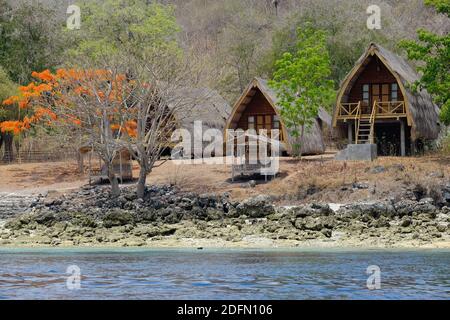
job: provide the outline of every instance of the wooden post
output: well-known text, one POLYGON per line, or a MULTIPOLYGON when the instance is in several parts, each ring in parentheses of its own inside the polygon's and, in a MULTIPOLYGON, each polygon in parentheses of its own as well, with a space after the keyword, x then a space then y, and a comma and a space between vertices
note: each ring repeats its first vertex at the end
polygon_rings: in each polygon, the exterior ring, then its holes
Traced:
POLYGON ((400 120, 400 132, 401 156, 404 157, 406 156, 406 149, 405 128, 405 124, 403 120, 400 120))
POLYGON ((121 184, 123 184, 123 177, 122 162, 122 152, 119 152, 119 160, 120 170, 120 174, 121 184))
POLYGON ((130 178, 132 182, 133 179, 133 168, 132 157, 131 153, 129 153, 129 157, 130 169, 130 176, 131 174, 130 178))
POLYGON ((348 144, 352 144, 353 142, 353 123, 349 122, 348 125, 348 144))
POLYGON ((89 153, 89 183, 91 186, 92 180, 92 149, 89 153))
POLYGON ((81 151, 78 151, 77 154, 78 167, 79 173, 83 174, 84 172, 84 156, 81 151))

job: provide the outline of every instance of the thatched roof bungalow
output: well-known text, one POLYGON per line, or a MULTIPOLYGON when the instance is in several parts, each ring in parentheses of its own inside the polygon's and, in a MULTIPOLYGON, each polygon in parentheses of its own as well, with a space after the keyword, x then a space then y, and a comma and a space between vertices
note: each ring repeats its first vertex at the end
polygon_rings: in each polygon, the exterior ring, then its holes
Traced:
MULTIPOLYGON (((282 151, 287 154, 291 154, 293 145, 295 141, 289 129, 284 125, 279 113, 280 107, 278 104, 278 99, 276 94, 272 88, 270 88, 266 80, 259 78, 254 78, 245 90, 232 109, 231 114, 224 129, 241 129, 245 130, 252 129, 258 130, 263 129, 271 130, 272 129, 280 129, 282 145, 282 151)), ((326 148, 322 131, 324 123, 331 127, 331 116, 321 107, 317 118, 314 123, 305 133, 304 145, 302 146, 304 155, 319 154, 323 154, 326 148)))
POLYGON ((415 93, 410 86, 419 79, 419 75, 404 59, 379 45, 372 42, 343 81, 339 90, 333 116, 333 126, 342 135, 346 133, 349 143, 361 144, 373 143, 378 145, 378 153, 384 155, 399 155, 404 156, 409 153, 413 153, 417 145, 437 138, 440 132, 439 115, 439 109, 432 101, 431 97, 425 89, 415 93))
MULTIPOLYGON (((186 88, 176 92, 171 100, 168 104, 169 108, 173 108, 173 113, 177 124, 177 128, 182 128, 188 130, 193 140, 195 136, 202 137, 208 129, 216 129, 221 132, 223 131, 231 112, 231 107, 227 101, 216 91, 208 88, 186 88), (196 121, 200 121, 202 125, 198 126, 194 125, 196 121)), ((191 152, 194 152, 194 146, 192 142, 192 148, 191 152)), ((206 141, 202 147, 210 143, 206 141)))
POLYGON ((217 129, 222 131, 231 112, 231 108, 227 101, 216 91, 208 88, 190 88, 181 90, 175 94, 175 99, 178 101, 176 107, 173 102, 169 102, 169 108, 175 108, 174 112, 175 117, 181 128, 184 128, 190 131, 192 135, 195 133, 194 128, 194 121, 201 121, 203 125, 203 132, 211 128, 217 129))

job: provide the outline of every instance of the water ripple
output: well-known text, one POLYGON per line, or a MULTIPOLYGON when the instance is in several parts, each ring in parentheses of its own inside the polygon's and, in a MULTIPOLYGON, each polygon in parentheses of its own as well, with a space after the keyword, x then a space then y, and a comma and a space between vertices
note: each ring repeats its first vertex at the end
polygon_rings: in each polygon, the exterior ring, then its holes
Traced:
POLYGON ((326 252, 225 250, 221 251, 160 250, 124 251, 32 251, 9 250, 0 252, 0 299, 202 299, 450 299, 450 279, 449 275, 450 251, 372 251, 326 252), (366 270, 369 265, 378 265, 381 269, 381 290, 368 290, 366 286, 367 277, 366 270), (67 277, 66 270, 69 265, 78 265, 81 270, 81 290, 69 290, 66 285, 67 277))

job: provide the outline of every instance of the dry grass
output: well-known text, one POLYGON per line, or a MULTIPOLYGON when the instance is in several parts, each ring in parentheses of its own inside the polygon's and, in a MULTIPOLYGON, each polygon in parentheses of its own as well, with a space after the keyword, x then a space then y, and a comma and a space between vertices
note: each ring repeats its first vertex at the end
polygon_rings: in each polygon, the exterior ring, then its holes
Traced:
POLYGON ((53 162, 51 163, 33 163, 6 165, 0 165, 0 192, 13 192, 25 190, 32 192, 39 192, 52 189, 63 189, 79 187, 87 181, 83 176, 77 173, 77 166, 76 162, 53 162))
MULTIPOLYGON (((423 157, 407 158, 384 157, 372 162, 343 162, 332 160, 321 160, 321 157, 314 157, 301 161, 283 157, 280 164, 281 172, 277 178, 266 183, 261 179, 254 188, 248 187, 246 181, 231 182, 231 167, 224 165, 177 165, 169 161, 154 169, 148 179, 148 184, 173 184, 184 190, 199 193, 219 193, 228 192, 236 199, 242 199, 261 194, 270 194, 276 196, 280 201, 290 203, 316 201, 342 203, 363 200, 385 199, 391 197, 400 197, 407 192, 415 192, 438 199, 441 184, 450 183, 450 156, 432 155, 423 157), (353 183, 359 183, 368 187, 367 189, 353 189, 353 183), (372 170, 379 165, 386 170, 377 174, 372 170)), ((76 174, 76 163, 46 163, 44 164, 32 164, 0 166, 0 192, 10 192, 27 189, 40 190, 57 190, 78 187, 87 182, 87 177, 76 174)), ((139 169, 135 164, 134 172, 136 177, 139 169)))
POLYGON ((296 200, 302 202, 315 200, 319 201, 340 203, 368 199, 374 200, 392 197, 400 197, 408 191, 423 189, 423 196, 439 197, 438 193, 439 187, 446 182, 450 182, 450 157, 445 158, 432 156, 417 158, 380 158, 372 163, 364 162, 348 162, 328 161, 323 164, 311 162, 300 163, 296 172, 285 179, 276 182, 273 187, 281 197, 287 200, 296 200), (368 189, 353 189, 353 184, 365 185, 368 189), (377 173, 376 167, 382 167, 385 171, 377 173))

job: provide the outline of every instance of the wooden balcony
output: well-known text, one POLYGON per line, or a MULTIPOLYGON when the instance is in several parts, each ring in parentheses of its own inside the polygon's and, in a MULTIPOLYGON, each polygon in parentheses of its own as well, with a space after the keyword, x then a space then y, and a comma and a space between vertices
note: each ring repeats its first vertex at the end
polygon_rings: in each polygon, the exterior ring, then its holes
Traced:
POLYGON ((372 107, 361 101, 357 103, 340 103, 338 106, 337 120, 348 121, 346 120, 367 119, 372 119, 372 121, 380 119, 399 119, 407 116, 405 101, 389 101, 387 102, 375 101, 372 107))

